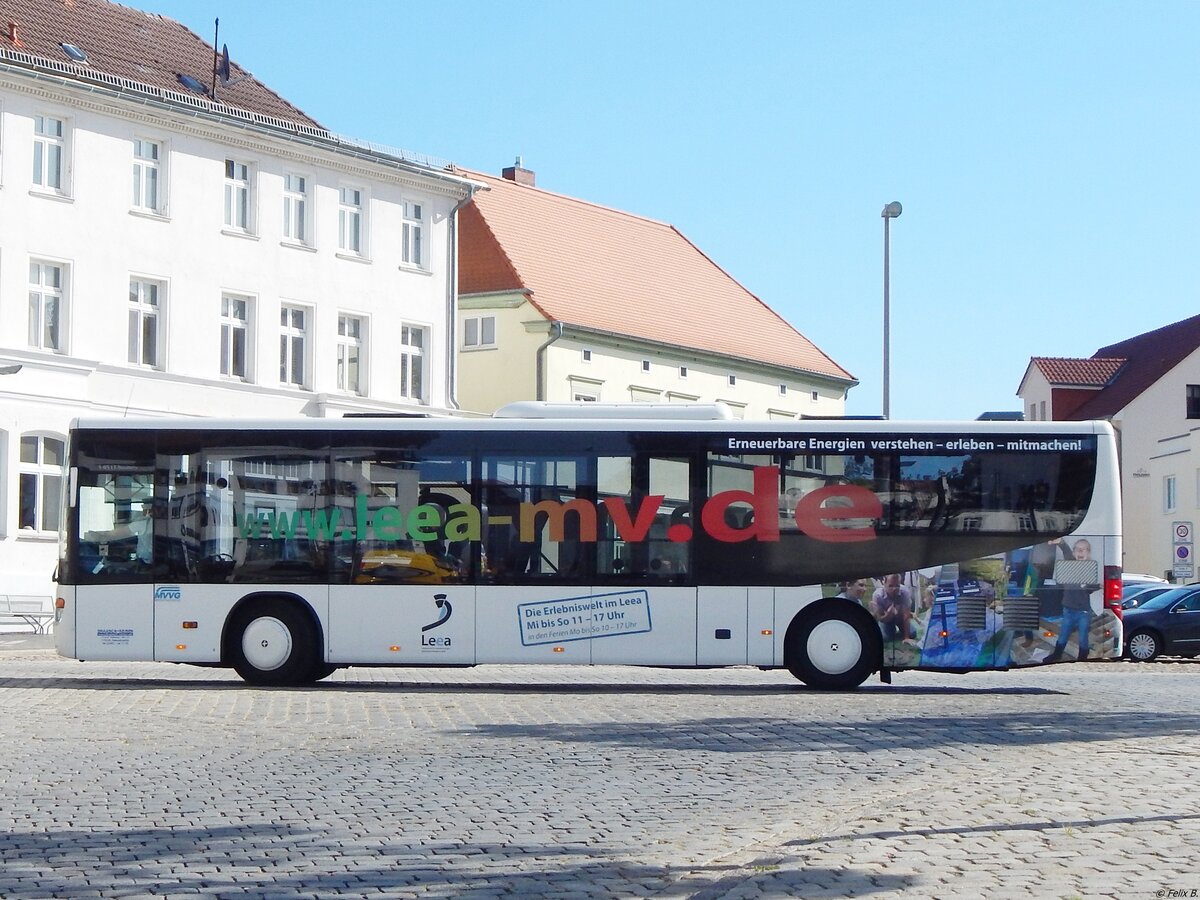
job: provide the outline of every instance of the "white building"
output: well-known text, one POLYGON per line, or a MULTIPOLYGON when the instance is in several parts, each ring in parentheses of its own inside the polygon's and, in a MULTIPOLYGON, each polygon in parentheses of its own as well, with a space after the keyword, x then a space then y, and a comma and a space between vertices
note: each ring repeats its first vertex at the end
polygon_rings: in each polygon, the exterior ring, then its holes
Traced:
POLYGON ((1068 420, 1105 419, 1111 421, 1118 434, 1121 463, 1125 571, 1171 576, 1180 581, 1193 581, 1196 573, 1190 550, 1181 551, 1177 525, 1200 525, 1200 452, 1196 430, 1200 427, 1200 316, 1196 316, 1100 349, 1088 359, 1032 357, 1018 391, 1029 420, 1068 420))
POLYGON ((531 171, 514 165, 501 178, 470 173, 487 185, 461 213, 459 321, 461 406, 485 413, 517 400, 629 402, 726 402, 739 418, 769 420, 844 415, 846 393, 858 381, 670 225, 537 188, 531 171))
POLYGON ((0 32, 0 367, 0 447, 0 578, 7 592, 48 594, 55 560, 63 444, 71 418, 81 414, 126 415, 338 416, 351 411, 445 410, 454 408, 455 213, 477 186, 437 161, 334 136, 235 65, 220 76, 212 99, 213 48, 175 21, 101 0, 7 0, 0 32))

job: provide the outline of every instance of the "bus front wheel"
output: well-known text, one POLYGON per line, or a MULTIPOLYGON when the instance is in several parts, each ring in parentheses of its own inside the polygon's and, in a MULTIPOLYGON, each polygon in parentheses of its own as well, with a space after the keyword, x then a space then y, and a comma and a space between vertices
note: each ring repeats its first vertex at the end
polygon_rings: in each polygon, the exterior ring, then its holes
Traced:
POLYGON ((785 639, 785 663, 792 675, 812 688, 824 690, 846 690, 856 688, 881 667, 882 641, 878 627, 867 611, 860 606, 844 599, 823 599, 802 610, 793 621, 785 639))
POLYGON ((238 613, 235 621, 231 623, 229 653, 235 670, 247 683, 263 685, 291 685, 311 682, 321 666, 317 629, 310 615, 293 602, 278 598, 269 598, 255 601, 238 613))

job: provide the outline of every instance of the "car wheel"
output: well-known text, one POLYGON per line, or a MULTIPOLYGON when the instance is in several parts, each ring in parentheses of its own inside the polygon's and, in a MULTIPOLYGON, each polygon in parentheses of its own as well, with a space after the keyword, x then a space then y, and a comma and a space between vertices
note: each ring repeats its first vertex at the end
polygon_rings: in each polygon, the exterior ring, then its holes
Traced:
POLYGON ((1162 645, 1160 639, 1153 633, 1145 630, 1132 633, 1127 642, 1127 654, 1135 662, 1150 662, 1157 658, 1162 652, 1162 645))
POLYGON ((882 638, 875 622, 863 608, 843 600, 823 600, 800 612, 789 629, 785 646, 785 662, 792 675, 811 687, 823 690, 848 690, 859 686, 874 672, 880 668, 882 653, 882 638))

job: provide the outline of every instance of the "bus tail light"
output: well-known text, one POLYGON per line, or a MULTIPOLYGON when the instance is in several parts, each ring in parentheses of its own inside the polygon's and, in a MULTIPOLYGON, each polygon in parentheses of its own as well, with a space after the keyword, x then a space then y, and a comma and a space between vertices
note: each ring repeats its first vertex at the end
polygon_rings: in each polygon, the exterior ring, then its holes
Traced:
POLYGON ((57 597, 55 601, 55 608, 59 610, 65 609, 66 603, 65 599, 62 597, 57 597))
POLYGON ((1118 566, 1104 566, 1104 585, 1103 589, 1104 599, 1104 606, 1112 612, 1119 620, 1123 618, 1123 612, 1121 604, 1122 598, 1122 568, 1118 566))

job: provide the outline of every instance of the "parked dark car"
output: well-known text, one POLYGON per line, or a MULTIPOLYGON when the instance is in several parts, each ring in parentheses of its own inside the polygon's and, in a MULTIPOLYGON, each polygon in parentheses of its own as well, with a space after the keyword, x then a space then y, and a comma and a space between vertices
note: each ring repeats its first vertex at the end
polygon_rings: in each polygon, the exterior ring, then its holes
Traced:
POLYGON ((1152 597, 1135 608, 1125 610, 1123 615, 1125 655, 1135 661, 1149 662, 1162 655, 1194 657, 1200 654, 1200 583, 1172 589, 1152 597))
POLYGON ((1174 589, 1176 587, 1169 584, 1148 583, 1126 586, 1122 593, 1121 609, 1128 610, 1138 607, 1153 597, 1174 589))

